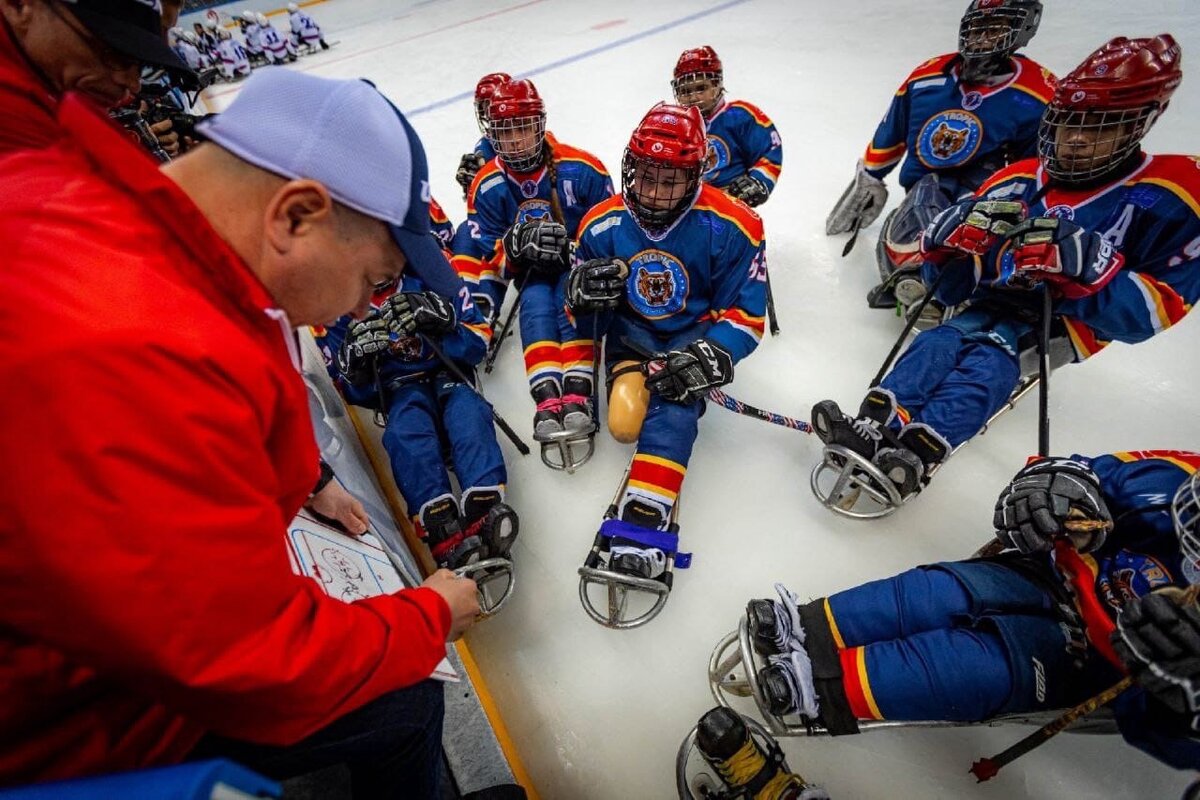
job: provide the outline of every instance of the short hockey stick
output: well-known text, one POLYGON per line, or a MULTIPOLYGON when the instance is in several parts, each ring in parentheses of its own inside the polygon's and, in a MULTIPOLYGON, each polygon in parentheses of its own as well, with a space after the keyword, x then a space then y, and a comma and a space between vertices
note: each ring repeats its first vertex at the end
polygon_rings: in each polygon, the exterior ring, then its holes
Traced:
POLYGON ((772 288, 769 275, 769 271, 764 271, 766 295, 766 306, 769 329, 772 336, 777 336, 780 331, 775 308, 772 288))
POLYGON ((708 390, 707 400, 736 413, 756 418, 769 423, 785 427, 805 433, 812 433, 812 428, 809 423, 774 412, 761 409, 743 402, 716 388, 708 390))

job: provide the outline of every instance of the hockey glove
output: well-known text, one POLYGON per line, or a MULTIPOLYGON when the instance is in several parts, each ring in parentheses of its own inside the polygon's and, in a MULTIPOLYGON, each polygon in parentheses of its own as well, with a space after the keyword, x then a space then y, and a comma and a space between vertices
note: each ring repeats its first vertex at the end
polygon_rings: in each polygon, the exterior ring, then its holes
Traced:
POLYGON ((558 274, 569 265, 569 238, 563 225, 548 219, 540 218, 527 220, 513 225, 503 237, 503 245, 509 269, 513 272, 520 272, 530 268, 549 274, 558 274))
POLYGON ((1009 485, 1001 493, 996 504, 993 519, 997 537, 1004 545, 1026 553, 1044 552, 1052 549, 1055 538, 1067 536, 1080 552, 1090 552, 1102 546, 1114 523, 1101 492, 1099 477, 1084 463, 1065 458, 1048 458, 1036 461, 1019 471, 1009 485))
POLYGON ((1166 589, 1128 600, 1117 618, 1117 629, 1112 635, 1111 641, 1118 656, 1127 667, 1133 679, 1150 694, 1174 712, 1193 718, 1200 710, 1200 610, 1192 600, 1176 589, 1166 589))
POLYGON ((854 178, 826 219, 826 235, 833 235, 852 231, 856 228, 864 228, 872 224, 885 207, 888 197, 888 190, 883 181, 869 174, 859 160, 854 178))
POLYGON ((431 291, 396 293, 387 299, 381 309, 381 315, 391 332, 400 336, 414 336, 421 334, 432 336, 441 336, 452 331, 456 324, 456 316, 454 308, 450 301, 431 291))
POLYGON ((962 254, 981 256, 1025 217, 1027 210, 1025 203, 1014 201, 968 200, 947 208, 932 221, 923 233, 921 239, 921 252, 925 259, 939 265, 962 254))
POLYGON ((766 201, 769 197, 769 192, 766 186, 759 180, 748 175, 740 175, 724 188, 726 193, 752 207, 757 207, 766 201))
POLYGON ((1112 247, 1111 243, 1097 233, 1087 231, 1071 221, 1050 217, 1040 217, 1022 221, 1004 236, 1012 244, 1001 257, 1000 272, 1002 281, 1017 288, 1031 288, 1045 281, 1060 295, 1069 299, 1077 299, 1097 293, 1113 278, 1124 262, 1123 256, 1112 247))
POLYGON ((629 274, 629 269, 625 262, 619 259, 600 258, 586 261, 574 266, 569 273, 566 291, 568 303, 574 313, 582 313, 616 308, 625 295, 625 284, 629 274))
POLYGON ((666 400, 679 403, 686 403, 703 397, 710 389, 727 384, 733 379, 733 360, 731 354, 714 342, 704 339, 698 339, 681 350, 675 350, 655 356, 646 363, 646 388, 666 400))
POLYGON ((372 317, 367 319, 353 322, 349 325, 345 339, 337 354, 337 364, 340 372, 352 383, 360 383, 364 380, 373 361, 379 354, 388 351, 391 342, 389 329, 387 323, 378 317, 372 317))
POLYGON ((486 159, 478 153, 472 152, 463 155, 455 175, 456 182, 462 187, 465 198, 476 175, 486 163, 486 159))

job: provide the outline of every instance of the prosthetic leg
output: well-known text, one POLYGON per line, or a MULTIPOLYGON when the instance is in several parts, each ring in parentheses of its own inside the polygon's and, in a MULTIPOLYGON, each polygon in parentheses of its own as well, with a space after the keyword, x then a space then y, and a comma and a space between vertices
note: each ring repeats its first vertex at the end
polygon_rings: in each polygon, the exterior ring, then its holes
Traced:
POLYGON ((671 509, 666 531, 654 530, 618 518, 619 503, 626 491, 633 463, 631 459, 583 565, 579 569, 579 595, 582 606, 590 618, 606 627, 617 629, 635 628, 648 623, 664 608, 673 584, 674 567, 685 568, 690 564, 691 554, 678 552, 678 498, 671 509), (661 551, 664 560, 657 575, 647 577, 627 568, 617 571, 613 560, 621 554, 613 552, 613 538, 645 548, 661 551), (630 597, 642 595, 634 609, 630 609, 630 597), (599 594, 604 604, 596 602, 599 594))

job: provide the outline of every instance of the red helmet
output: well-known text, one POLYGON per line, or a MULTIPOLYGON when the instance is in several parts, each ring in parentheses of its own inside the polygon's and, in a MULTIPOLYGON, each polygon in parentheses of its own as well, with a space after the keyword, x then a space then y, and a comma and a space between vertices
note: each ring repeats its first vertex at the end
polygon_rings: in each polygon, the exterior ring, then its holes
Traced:
POLYGON ((689 208, 695 198, 706 160, 708 147, 704 120, 698 108, 659 103, 645 115, 633 133, 624 154, 622 165, 622 193, 626 204, 642 226, 652 231, 664 230, 689 208))
POLYGON ((542 162, 545 137, 545 105, 532 81, 522 79, 510 81, 496 87, 489 102, 487 135, 494 149, 505 164, 518 172, 531 171, 542 162))
POLYGON ((476 86, 474 96, 475 114, 481 132, 486 136, 487 116, 487 105, 498 86, 511 80, 511 76, 507 73, 497 72, 488 74, 479 79, 476 86))
POLYGON ((687 50, 680 55, 675 66, 671 85, 677 104, 684 106, 697 106, 706 119, 717 108, 724 93, 723 80, 723 66, 714 49, 708 45, 687 50))
POLYGON ((1077 184, 1103 180, 1138 152, 1141 140, 1165 108, 1182 79, 1180 46, 1169 33, 1150 38, 1114 38, 1093 53, 1058 83, 1055 93, 1043 116, 1039 132, 1039 150, 1045 170, 1051 177, 1064 183, 1077 184), (1082 151, 1080 141, 1087 137, 1088 152, 1082 151), (1067 144, 1074 136, 1075 144, 1067 144))
POLYGON ((723 72, 723 65, 715 51, 711 46, 706 45, 701 47, 685 50, 680 56, 675 65, 673 76, 675 80, 694 73, 715 73, 720 76, 723 72))

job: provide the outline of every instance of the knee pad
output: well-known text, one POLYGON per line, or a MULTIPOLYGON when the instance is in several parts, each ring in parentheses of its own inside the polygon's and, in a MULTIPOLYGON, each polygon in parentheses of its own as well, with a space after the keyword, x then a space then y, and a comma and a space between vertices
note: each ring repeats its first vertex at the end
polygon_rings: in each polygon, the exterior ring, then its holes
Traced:
POLYGON ((619 442, 627 444, 637 442, 649 404, 649 393, 645 385, 645 378, 634 361, 622 361, 617 364, 611 373, 617 376, 609 381, 608 426, 613 437, 619 442))

